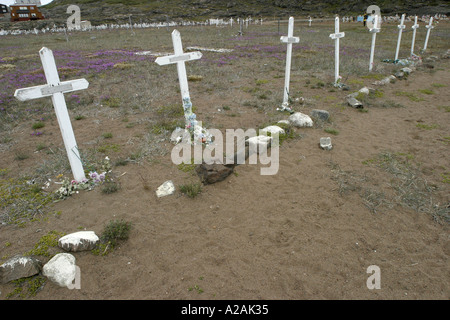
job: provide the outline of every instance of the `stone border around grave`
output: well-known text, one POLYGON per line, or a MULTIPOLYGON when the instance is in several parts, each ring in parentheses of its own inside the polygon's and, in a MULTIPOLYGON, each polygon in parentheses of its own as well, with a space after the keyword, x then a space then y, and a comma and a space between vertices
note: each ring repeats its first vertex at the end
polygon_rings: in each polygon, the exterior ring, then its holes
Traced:
POLYGON ((93 250, 99 242, 99 237, 92 231, 79 231, 60 237, 58 241, 58 247, 65 251, 56 254, 48 261, 44 265, 39 258, 31 256, 16 255, 6 261, 0 265, 0 283, 5 284, 12 281, 33 276, 40 274, 46 277, 54 283, 62 287, 67 287, 70 289, 72 284, 75 279, 76 263, 75 265, 76 258, 72 253, 77 252, 93 250))

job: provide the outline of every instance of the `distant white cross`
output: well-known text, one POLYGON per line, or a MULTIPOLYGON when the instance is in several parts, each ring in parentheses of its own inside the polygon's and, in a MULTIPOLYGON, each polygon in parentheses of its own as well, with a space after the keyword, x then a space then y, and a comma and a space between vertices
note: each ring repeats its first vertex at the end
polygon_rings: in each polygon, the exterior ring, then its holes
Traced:
POLYGON ((330 34, 330 38, 334 40, 335 40, 335 85, 339 84, 338 83, 339 77, 339 39, 345 37, 345 33, 344 32, 340 32, 339 23, 339 17, 335 17, 335 32, 334 34, 330 34))
POLYGON ((86 79, 82 79, 60 82, 60 80, 52 51, 44 46, 39 52, 47 82, 47 85, 38 86, 16 90, 14 95, 18 100, 23 101, 51 96, 53 104, 69 160, 72 172, 76 181, 82 181, 85 177, 84 171, 69 116, 64 96, 64 93, 80 90, 88 88, 89 84, 86 79))
POLYGON ((415 39, 416 35, 417 28, 419 28, 419 25, 417 24, 418 18, 419 17, 415 16, 415 21, 413 27, 412 25, 413 33, 412 39, 411 52, 411 56, 413 56, 414 52, 415 39))
POLYGON ((427 48, 429 37, 431 30, 432 29, 435 27, 433 25, 432 27, 433 17, 430 17, 429 23, 430 24, 425 26, 428 30, 427 29, 427 33, 425 41, 424 47, 422 51, 423 51, 424 53, 427 48))
POLYGON ((376 35, 379 31, 380 33, 379 22, 379 16, 377 15, 375 15, 373 21, 373 28, 369 29, 369 32, 372 33, 372 39, 370 56, 369 69, 369 71, 372 71, 373 67, 374 54, 376 38, 376 35))
POLYGON ((285 74, 285 80, 283 100, 282 108, 281 109, 282 111, 286 109, 290 111, 289 104, 289 94, 290 72, 291 67, 292 45, 294 43, 299 43, 299 37, 293 37, 294 23, 294 18, 290 16, 289 21, 288 32, 288 36, 282 36, 280 39, 282 43, 287 43, 286 67, 285 74))
POLYGON ((194 128, 196 124, 196 117, 192 110, 192 104, 190 99, 187 76, 186 72, 185 63, 187 61, 200 59, 202 57, 202 53, 198 51, 186 53, 183 52, 182 44, 180 34, 178 30, 174 30, 172 33, 172 40, 174 48, 174 55, 159 57, 154 61, 159 65, 164 65, 176 63, 177 67, 179 82, 185 117, 186 124, 186 128, 189 129, 194 128))
POLYGON ((399 30, 397 45, 395 56, 394 62, 395 61, 399 60, 398 59, 400 46, 403 29, 405 29, 404 21, 405 19, 405 14, 402 14, 401 19, 400 25, 397 26, 399 30))
POLYGON ((308 22, 309 20, 309 27, 311 27, 312 18, 310 16, 308 22))

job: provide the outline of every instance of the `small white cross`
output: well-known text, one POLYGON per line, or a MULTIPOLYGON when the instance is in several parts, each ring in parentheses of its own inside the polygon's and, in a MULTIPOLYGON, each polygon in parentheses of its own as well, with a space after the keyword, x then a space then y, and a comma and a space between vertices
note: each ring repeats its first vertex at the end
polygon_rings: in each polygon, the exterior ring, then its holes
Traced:
POLYGON ((397 46, 396 50, 395 57, 394 61, 397 61, 398 59, 400 46, 403 29, 405 29, 404 21, 405 19, 405 14, 402 14, 400 25, 397 26, 399 30, 397 46))
POLYGON ((288 36, 282 36, 280 39, 282 43, 287 43, 286 69, 285 72, 285 80, 283 100, 282 108, 281 109, 282 111, 286 109, 290 112, 288 97, 289 99, 289 94, 290 72, 291 65, 292 47, 292 43, 299 43, 299 37, 293 37, 294 23, 294 18, 290 16, 289 21, 288 32, 288 36))
POLYGON ((202 57, 202 53, 198 51, 186 53, 183 52, 182 44, 180 34, 178 30, 174 30, 172 33, 172 40, 174 48, 174 55, 159 57, 154 61, 159 65, 165 65, 175 63, 177 64, 177 68, 180 87, 181 94, 185 116, 186 126, 187 129, 193 129, 197 123, 196 119, 196 115, 192 111, 192 104, 190 99, 185 63, 187 61, 200 59, 202 57))
POLYGON ((85 175, 69 116, 64 96, 65 93, 88 88, 89 84, 86 79, 82 79, 60 82, 60 80, 52 51, 44 46, 39 52, 45 75, 48 84, 29 88, 17 89, 14 95, 18 100, 23 101, 51 96, 57 118, 72 171, 75 180, 79 182, 85 179, 85 175))
POLYGON ((415 21, 413 27, 412 25, 413 33, 412 39, 411 52, 411 56, 413 56, 414 52, 415 39, 416 35, 417 28, 419 28, 419 25, 417 24, 418 18, 419 17, 415 16, 415 21))
POLYGON ((430 17, 429 23, 430 24, 425 26, 428 30, 427 29, 427 33, 425 41, 424 47, 422 51, 423 51, 424 53, 427 48, 429 37, 431 30, 431 29, 435 28, 434 27, 432 24, 433 20, 433 17, 430 17))
POLYGON ((309 27, 311 27, 312 18, 310 16, 308 22, 309 20, 309 27))
POLYGON ((339 84, 338 83, 339 77, 339 39, 345 37, 345 33, 340 31, 339 21, 339 17, 335 17, 335 32, 334 34, 330 34, 330 38, 334 40, 335 40, 335 85, 339 84))
POLYGON ((369 71, 372 71, 373 67, 374 54, 376 38, 376 34, 380 32, 379 23, 379 16, 377 15, 375 15, 373 19, 373 28, 369 29, 369 32, 372 33, 372 39, 370 56, 369 69, 369 71))

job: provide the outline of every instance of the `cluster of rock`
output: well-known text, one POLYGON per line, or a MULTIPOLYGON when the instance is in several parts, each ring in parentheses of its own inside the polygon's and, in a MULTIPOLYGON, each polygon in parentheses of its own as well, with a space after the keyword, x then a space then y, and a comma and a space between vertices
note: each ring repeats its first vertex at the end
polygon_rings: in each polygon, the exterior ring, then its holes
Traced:
MULTIPOLYGON (((231 174, 232 174, 237 163, 238 154, 235 154, 233 164, 208 164, 204 163, 197 165, 195 171, 200 178, 203 184, 211 184, 225 180, 231 174)), ((291 114, 287 120, 279 120, 279 124, 295 127, 313 127, 313 118, 319 121, 328 121, 330 116, 327 110, 323 110, 315 109, 311 111, 311 116, 298 112, 291 114)), ((258 148, 263 147, 269 148, 271 144, 273 134, 285 134, 285 130, 281 126, 273 125, 260 130, 260 135, 246 140, 246 144, 245 153, 245 159, 247 160, 250 154, 250 150, 257 150, 257 149, 248 147, 257 145, 258 148)), ((398 80, 405 79, 415 70, 418 65, 423 64, 420 59, 416 61, 407 60, 408 67, 404 67, 396 72, 394 75, 390 75, 381 80, 373 82, 373 86, 383 86, 398 80)), ((362 95, 366 96, 377 91, 373 88, 368 87, 364 87, 346 96, 347 104, 354 108, 359 109, 364 107, 362 102, 356 99, 362 95)), ((172 181, 167 181, 156 190, 157 197, 161 197, 175 193, 175 187, 172 181)), ((331 137, 321 137, 319 143, 320 148, 324 150, 331 150, 333 147, 331 141, 331 137)), ((423 61, 436 61, 439 57, 430 56, 423 61)), ((450 58, 450 49, 441 57, 444 59, 450 58)), ((343 86, 343 90, 348 90, 348 86, 343 86)))
MULTIPOLYGON (((354 108, 360 109, 364 107, 362 102, 356 99, 361 94, 365 96, 375 91, 375 89, 367 87, 364 87, 359 90, 346 96, 346 98, 348 105, 354 108)), ((373 82, 373 85, 379 86, 383 86, 393 82, 398 79, 402 79, 406 78, 409 74, 413 72, 413 67, 404 67, 399 71, 394 74, 396 75, 390 75, 381 80, 373 82)))
MULTIPOLYGON (((226 164, 215 163, 211 164, 203 163, 196 166, 195 171, 199 177, 202 183, 206 185, 216 183, 224 180, 234 172, 235 166, 239 164, 238 159, 245 158, 246 161, 250 155, 257 150, 266 149, 270 148, 274 134, 282 135, 286 134, 286 130, 282 127, 294 127, 298 128, 307 127, 313 127, 313 118, 322 121, 328 121, 330 116, 327 110, 323 110, 315 109, 311 111, 311 116, 300 112, 296 112, 292 114, 285 120, 280 120, 277 125, 271 125, 259 130, 258 136, 248 138, 245 143, 245 150, 241 150, 233 155, 232 164, 226 164), (243 157, 241 153, 245 153, 243 157)), ((172 181, 170 180, 163 183, 156 191, 157 197, 163 197, 175 193, 175 187, 172 181)), ((322 149, 327 150, 331 150, 331 137, 322 137, 319 144, 322 149)), ((227 161, 222 162, 227 163, 227 161)))
POLYGON ((62 287, 66 287, 71 288, 72 284, 75 279, 77 270, 75 256, 67 252, 74 252, 90 250, 94 249, 100 240, 98 236, 92 231, 80 231, 63 236, 58 241, 58 246, 66 252, 55 254, 45 265, 37 257, 17 255, 9 259, 0 266, 0 283, 5 284, 11 281, 36 275, 41 274, 48 278, 48 279, 62 287))

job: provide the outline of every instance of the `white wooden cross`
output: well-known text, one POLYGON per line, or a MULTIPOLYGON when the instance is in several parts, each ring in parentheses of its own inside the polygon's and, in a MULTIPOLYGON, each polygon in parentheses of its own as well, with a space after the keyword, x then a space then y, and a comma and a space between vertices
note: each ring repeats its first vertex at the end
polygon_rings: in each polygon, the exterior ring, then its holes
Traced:
POLYGON ((154 61, 159 65, 164 65, 176 63, 177 65, 178 76, 186 123, 186 128, 193 130, 197 122, 195 114, 192 111, 192 104, 190 99, 187 76, 186 72, 185 63, 187 61, 200 59, 202 57, 202 53, 198 51, 186 53, 183 52, 182 44, 180 35, 179 31, 175 29, 172 33, 172 40, 174 48, 174 55, 159 57, 154 61))
POLYGON ((85 175, 73 131, 64 96, 64 93, 80 90, 88 88, 89 84, 86 79, 80 79, 61 82, 58 73, 53 53, 50 49, 43 47, 39 52, 47 82, 47 85, 43 85, 27 88, 17 89, 14 95, 18 100, 23 101, 51 96, 57 118, 72 171, 75 180, 79 182, 85 179, 85 175))
POLYGON ((400 46, 403 29, 405 29, 404 21, 405 19, 405 14, 402 14, 400 25, 397 26, 399 30, 397 46, 396 50, 395 57, 394 61, 397 61, 398 59, 400 46))
POLYGON ((310 16, 308 22, 309 20, 309 27, 311 27, 312 18, 310 16))
POLYGON ((335 40, 335 85, 339 84, 338 83, 339 77, 339 39, 345 37, 345 33, 344 32, 340 32, 339 23, 339 17, 335 17, 335 32, 334 34, 330 34, 330 38, 334 40, 335 40))
POLYGON ((286 109, 290 111, 288 107, 289 101, 288 102, 289 94, 290 72, 291 67, 292 45, 294 43, 299 43, 299 37, 293 37, 294 23, 294 18, 290 16, 289 21, 288 32, 288 36, 283 36, 279 39, 284 43, 287 43, 286 67, 285 74, 285 82, 284 89, 283 102, 281 110, 282 111, 286 109))
POLYGON ((423 51, 424 53, 427 48, 427 43, 428 45, 429 36, 432 28, 433 30, 434 26, 432 26, 433 18, 434 17, 430 17, 429 23, 430 24, 425 26, 428 30, 427 29, 427 33, 425 41, 424 47, 422 51, 423 51))
POLYGON ((370 56, 369 69, 369 71, 372 71, 373 67, 374 54, 376 38, 376 35, 379 31, 380 33, 379 22, 379 16, 377 15, 375 15, 373 19, 373 28, 369 29, 369 33, 370 31, 372 34, 372 39, 370 56))
POLYGON ((416 35, 417 28, 419 28, 419 25, 417 23, 418 19, 417 14, 415 17, 415 21, 413 27, 412 25, 413 33, 412 39, 411 52, 411 56, 413 56, 414 52, 415 39, 416 35))

